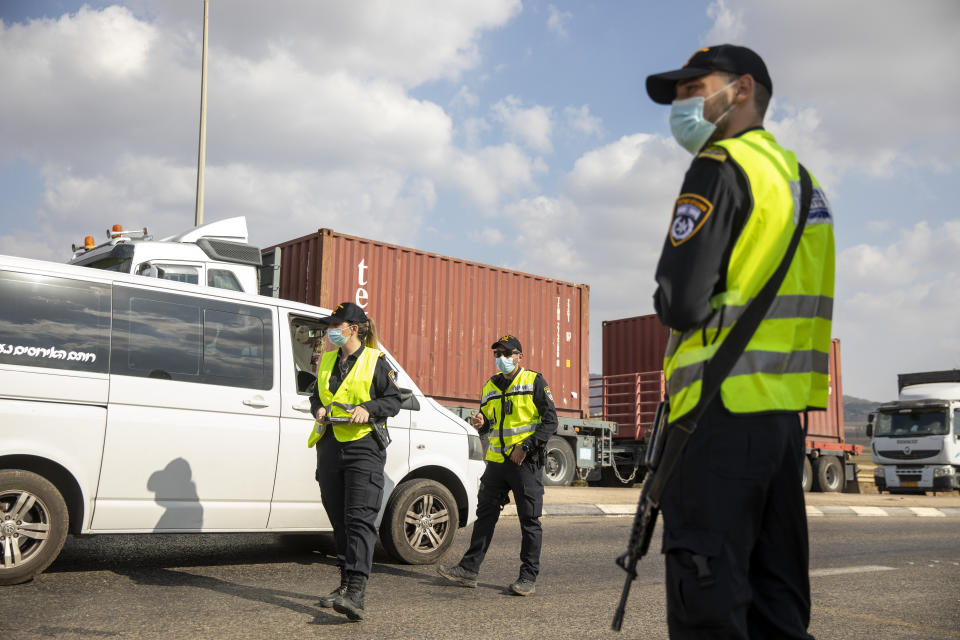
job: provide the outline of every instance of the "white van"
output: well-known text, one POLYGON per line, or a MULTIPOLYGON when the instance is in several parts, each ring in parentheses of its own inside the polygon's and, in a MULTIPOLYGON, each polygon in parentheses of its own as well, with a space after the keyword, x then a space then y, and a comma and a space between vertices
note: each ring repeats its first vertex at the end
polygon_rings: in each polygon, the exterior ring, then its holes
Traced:
MULTIPOLYGON (((310 532, 331 530, 315 479, 316 453, 305 445, 313 424, 309 406, 313 349, 303 336, 316 335, 328 310, 278 299, 110 271, 0 256, 0 585, 26 581, 42 571, 57 557, 67 534, 207 532, 310 532)), ((484 466, 480 440, 470 426, 421 392, 387 351, 405 394, 401 412, 387 423, 393 440, 388 449, 380 530, 383 547, 406 563, 433 563, 451 546, 457 528, 473 522, 479 478, 484 466)))

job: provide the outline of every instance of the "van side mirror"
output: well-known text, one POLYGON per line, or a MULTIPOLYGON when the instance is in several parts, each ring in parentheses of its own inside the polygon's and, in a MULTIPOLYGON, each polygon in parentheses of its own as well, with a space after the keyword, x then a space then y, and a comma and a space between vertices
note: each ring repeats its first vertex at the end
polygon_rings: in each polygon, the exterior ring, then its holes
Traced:
POLYGON ((871 437, 872 439, 873 431, 873 424, 872 422, 868 422, 866 426, 866 433, 867 437, 871 437))
POLYGON ((420 410, 420 404, 417 398, 410 389, 401 388, 400 391, 402 401, 400 408, 415 411, 420 410))
POLYGON ((312 394, 313 388, 316 384, 316 376, 305 370, 301 370, 297 372, 296 382, 298 391, 310 393, 312 394))

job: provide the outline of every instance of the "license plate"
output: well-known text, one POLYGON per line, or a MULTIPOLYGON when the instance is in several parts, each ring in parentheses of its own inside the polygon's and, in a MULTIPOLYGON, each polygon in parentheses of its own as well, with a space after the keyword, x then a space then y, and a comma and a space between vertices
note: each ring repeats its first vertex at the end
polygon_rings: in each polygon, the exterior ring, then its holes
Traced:
POLYGON ((918 481, 904 481, 900 484, 904 487, 917 487, 918 485, 918 481))

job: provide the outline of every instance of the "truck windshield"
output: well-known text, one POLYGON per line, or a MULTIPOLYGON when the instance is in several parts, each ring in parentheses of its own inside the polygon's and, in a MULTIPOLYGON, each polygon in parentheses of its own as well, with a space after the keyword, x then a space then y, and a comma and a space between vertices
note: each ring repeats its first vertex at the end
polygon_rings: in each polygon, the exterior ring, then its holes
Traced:
POLYGON ((130 258, 110 256, 100 260, 84 264, 86 266, 98 269, 128 273, 130 272, 132 260, 130 258))
POLYGON ((875 436, 900 437, 906 437, 936 435, 944 435, 948 433, 948 422, 946 412, 942 409, 935 409, 931 410, 915 410, 906 412, 886 413, 878 413, 875 432, 875 436))

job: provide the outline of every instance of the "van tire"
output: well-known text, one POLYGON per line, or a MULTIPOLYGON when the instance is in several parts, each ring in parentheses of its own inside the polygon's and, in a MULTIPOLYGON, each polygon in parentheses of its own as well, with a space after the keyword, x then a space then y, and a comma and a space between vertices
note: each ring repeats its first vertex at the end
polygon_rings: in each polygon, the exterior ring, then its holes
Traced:
POLYGON ((576 472, 576 464, 572 447, 564 438, 557 436, 551 436, 546 444, 545 451, 546 463, 543 470, 543 485, 548 486, 570 486, 576 472))
POLYGON ((388 553, 401 562, 409 564, 431 564, 437 562, 452 545, 459 523, 459 510, 455 498, 445 486, 432 479, 415 478, 401 483, 392 494, 386 507, 380 529, 381 542, 388 553))
POLYGON ((19 470, 1 470, 0 475, 0 585, 12 585, 29 581, 48 567, 60 553, 68 533, 69 517, 66 504, 60 492, 50 481, 35 473, 19 470), (14 566, 7 568, 8 553, 14 566), (44 538, 37 540, 35 535, 45 534, 44 538), (16 554, 13 545, 18 545, 16 554))
POLYGON ((802 468, 802 476, 801 483, 802 489, 805 493, 811 491, 813 483, 813 475, 812 466, 809 458, 805 455, 803 459, 802 468))
POLYGON ((844 484, 844 471, 843 466, 840 461, 836 456, 821 456, 817 458, 814 479, 814 490, 824 492, 837 492, 841 491, 844 484))

